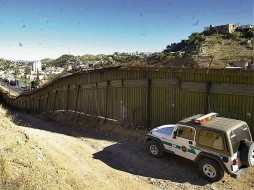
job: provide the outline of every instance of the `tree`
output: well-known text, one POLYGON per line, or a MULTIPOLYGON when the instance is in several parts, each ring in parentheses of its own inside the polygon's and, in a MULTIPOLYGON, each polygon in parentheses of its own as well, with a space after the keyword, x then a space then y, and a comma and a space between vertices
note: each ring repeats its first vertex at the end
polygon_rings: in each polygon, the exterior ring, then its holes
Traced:
POLYGON ((199 33, 197 32, 195 32, 191 34, 188 38, 189 43, 192 44, 197 45, 205 40, 205 37, 199 33))
POLYGON ((31 73, 31 67, 27 66, 26 65, 24 72, 25 75, 27 75, 31 73))
POLYGON ((62 67, 69 64, 73 64, 77 62, 76 58, 74 57, 76 56, 70 55, 64 54, 66 55, 63 55, 57 59, 52 61, 54 66, 58 67, 62 67))
POLYGON ((253 38, 254 36, 254 28, 249 29, 246 33, 246 37, 251 38, 253 38))

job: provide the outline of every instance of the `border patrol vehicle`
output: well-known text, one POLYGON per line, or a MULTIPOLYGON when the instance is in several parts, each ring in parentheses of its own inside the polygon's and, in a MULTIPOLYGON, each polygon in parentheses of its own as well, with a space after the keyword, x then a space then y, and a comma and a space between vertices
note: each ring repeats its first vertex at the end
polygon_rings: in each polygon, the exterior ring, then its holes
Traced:
POLYGON ((249 168, 254 165, 254 145, 249 128, 246 122, 239 120, 229 118, 219 117, 217 113, 211 113, 204 115, 200 114, 189 117, 180 121, 176 124, 165 125, 152 129, 149 134, 146 135, 146 146, 151 155, 155 157, 161 157, 166 152, 173 153, 177 155, 191 160, 197 163, 200 172, 202 176, 213 182, 221 180, 224 176, 224 172, 228 173, 233 177, 238 178, 249 168))

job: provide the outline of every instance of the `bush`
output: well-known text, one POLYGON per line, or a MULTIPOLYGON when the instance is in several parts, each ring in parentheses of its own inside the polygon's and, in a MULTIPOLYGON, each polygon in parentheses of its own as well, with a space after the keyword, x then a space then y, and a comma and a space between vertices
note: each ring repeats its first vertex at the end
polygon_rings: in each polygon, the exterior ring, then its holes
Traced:
POLYGON ((246 33, 246 37, 248 38, 250 38, 254 37, 254 28, 249 29, 246 33))
POLYGON ((226 36, 228 39, 237 40, 235 41, 240 41, 241 40, 240 33, 238 32, 234 32, 230 33, 227 33, 226 36))

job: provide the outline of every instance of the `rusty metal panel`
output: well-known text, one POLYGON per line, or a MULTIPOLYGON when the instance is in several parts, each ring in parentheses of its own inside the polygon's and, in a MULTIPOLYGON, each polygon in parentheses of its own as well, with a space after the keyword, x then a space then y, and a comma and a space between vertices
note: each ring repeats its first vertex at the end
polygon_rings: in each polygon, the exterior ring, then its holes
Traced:
POLYGON ((87 89, 93 89, 97 87, 96 83, 92 83, 88 84, 85 84, 81 85, 81 89, 84 89, 82 88, 87 89))
POLYGON ((86 88, 88 89, 82 89, 80 92, 79 100, 78 105, 78 111, 86 114, 93 115, 93 116, 97 115, 97 109, 96 94, 95 96, 96 89, 90 89, 86 88))
POLYGON ((112 80, 114 81, 110 81, 110 87, 123 87, 123 80, 112 80))
POLYGON ((254 97, 252 96, 246 96, 242 95, 242 96, 238 95, 228 94, 219 94, 215 93, 217 94, 211 94, 210 97, 210 109, 211 111, 219 113, 220 116, 226 117, 233 118, 246 121, 248 124, 250 128, 253 135, 254 135, 254 97))
POLYGON ((42 97, 40 101, 41 101, 41 108, 40 112, 46 112, 47 98, 47 94, 43 96, 42 97))
POLYGON ((201 92, 183 91, 179 91, 178 96, 176 96, 176 109, 178 114, 177 118, 181 119, 200 113, 204 113, 205 105, 205 100, 206 94, 201 92))
POLYGON ((175 78, 154 78, 156 79, 152 79, 151 84, 153 86, 178 86, 179 84, 179 79, 175 78))
POLYGON ((56 103, 55 101, 55 111, 59 110, 63 111, 61 110, 66 110, 67 106, 67 90, 59 90, 61 91, 57 91, 55 99, 56 103))
POLYGON ((48 100, 47 107, 47 112, 50 112, 54 111, 54 107, 55 93, 49 93, 48 99, 47 102, 48 100))
POLYGON ((254 71, 239 70, 207 69, 174 68, 156 67, 131 67, 123 68, 113 68, 90 71, 75 74, 53 81, 48 85, 20 97, 15 100, 6 94, 2 95, 9 104, 19 109, 24 109, 36 112, 41 111, 46 111, 63 110, 68 106, 68 110, 79 111, 92 115, 95 115, 123 121, 135 125, 146 125, 149 118, 153 127, 165 123, 172 122, 176 122, 181 119, 197 113, 204 113, 208 105, 209 111, 217 110, 222 116, 241 118, 246 121, 250 126, 254 126, 253 116, 253 97, 254 71), (211 89, 207 90, 209 82, 212 84, 211 89), (67 97, 68 88, 69 92, 67 97))
POLYGON ((151 127, 154 127, 165 124, 172 123, 174 122, 175 104, 175 87, 165 86, 152 86, 151 91, 151 108, 150 117, 152 118, 151 127))
POLYGON ((104 81, 102 82, 97 82, 97 87, 100 88, 106 88, 108 84, 108 81, 104 81))
POLYGON ((183 81, 185 82, 181 82, 180 86, 181 90, 186 91, 191 91, 202 92, 206 92, 207 86, 206 88, 206 83, 202 82, 204 83, 200 82, 187 82, 183 81))
POLYGON ((250 96, 254 96, 254 85, 252 84, 236 84, 216 83, 218 84, 214 83, 216 84, 212 84, 210 92, 213 93, 228 94, 243 95, 250 96))
POLYGON ((122 73, 122 79, 135 79, 142 78, 142 72, 141 72, 137 70, 133 70, 129 69, 130 70, 126 69, 128 70, 123 70, 122 73))
MULTIPOLYGON (((78 100, 77 111, 79 112, 88 113, 88 97, 86 92, 89 90, 85 88, 81 88, 79 93, 80 93, 78 100)), ((76 97, 77 99, 77 95, 76 93, 76 97)))
POLYGON ((144 126, 146 122, 144 119, 144 115, 146 115, 146 106, 144 105, 145 101, 144 90, 146 90, 145 88, 135 87, 127 87, 129 88, 124 87, 122 92, 123 94, 122 100, 120 102, 121 116, 125 122, 135 126, 144 126))
POLYGON ((72 111, 76 111, 75 108, 76 110, 76 105, 77 91, 78 91, 75 86, 75 89, 69 89, 69 93, 68 106, 68 110, 72 111))
POLYGON ((123 86, 126 87, 136 87, 147 86, 147 79, 125 79, 127 80, 123 80, 123 86))

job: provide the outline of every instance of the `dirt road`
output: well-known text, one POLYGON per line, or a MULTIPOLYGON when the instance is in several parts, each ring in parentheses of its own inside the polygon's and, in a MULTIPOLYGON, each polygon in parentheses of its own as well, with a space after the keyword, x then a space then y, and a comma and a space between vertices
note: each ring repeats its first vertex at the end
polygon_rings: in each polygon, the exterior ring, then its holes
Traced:
MULTIPOLYGON (((8 115, 15 115, 15 125, 11 128, 12 138, 7 139, 14 142, 9 144, 14 144, 18 141, 19 147, 8 152, 8 146, 13 147, 13 145, 6 144, 0 150, 6 155, 8 163, 15 163, 19 169, 20 167, 27 181, 35 176, 42 179, 36 183, 32 183, 34 189, 189 189, 238 189, 254 189, 253 169, 247 173, 241 179, 233 179, 226 175, 222 181, 212 184, 200 177, 196 169, 196 165, 189 161, 174 155, 167 155, 160 159, 153 158, 146 152, 142 141, 136 141, 117 135, 96 131, 92 131, 89 129, 80 130, 43 120, 30 114, 11 111, 8 115)), ((1 114, 1 126, 5 126, 3 132, 8 129, 4 124, 4 120, 5 114, 1 114)), ((7 138, 1 137, 0 144, 5 143, 7 138)))

